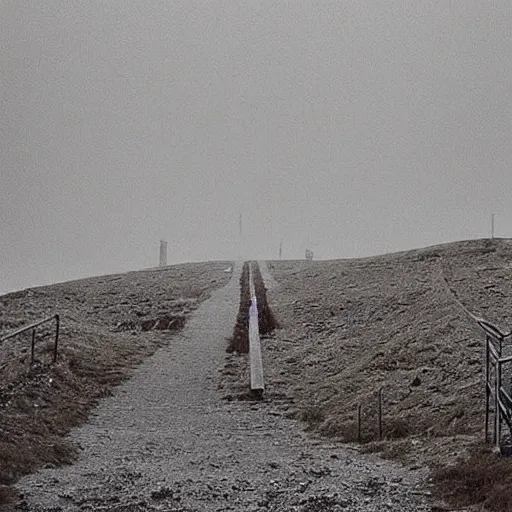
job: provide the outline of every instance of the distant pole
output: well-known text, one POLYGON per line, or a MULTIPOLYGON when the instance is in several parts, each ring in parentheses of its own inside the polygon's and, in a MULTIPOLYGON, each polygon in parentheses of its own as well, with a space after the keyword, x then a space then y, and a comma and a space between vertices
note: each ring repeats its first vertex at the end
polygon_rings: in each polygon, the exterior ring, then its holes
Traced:
POLYGON ((239 216, 239 227, 238 248, 238 259, 242 261, 243 247, 243 226, 242 221, 243 223, 242 213, 240 213, 239 216))
POLYGON ((281 261, 282 257, 282 251, 283 241, 281 240, 279 247, 279 258, 281 261))
POLYGON ((491 217, 491 238, 494 239, 495 227, 495 214, 493 213, 491 217))
POLYGON ((167 266, 167 242, 162 240, 160 240, 160 249, 159 262, 159 266, 162 267, 167 266))

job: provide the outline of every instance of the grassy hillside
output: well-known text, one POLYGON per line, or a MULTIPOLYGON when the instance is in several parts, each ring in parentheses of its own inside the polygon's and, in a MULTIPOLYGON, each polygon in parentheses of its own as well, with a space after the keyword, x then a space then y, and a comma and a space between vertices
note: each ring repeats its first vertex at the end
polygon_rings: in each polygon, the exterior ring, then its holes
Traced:
POLYGON ((483 377, 485 359, 484 336, 469 315, 453 300, 453 293, 467 309, 508 331, 512 325, 509 299, 512 295, 512 243, 508 240, 475 240, 356 260, 318 261, 276 261, 268 264, 278 286, 269 293, 270 304, 283 328, 265 343, 265 354, 269 391, 287 395, 294 403, 292 413, 308 422, 309 428, 346 441, 357 441, 357 409, 362 405, 362 439, 368 450, 383 451, 388 457, 399 457, 409 461, 450 464, 470 446, 483 438, 485 395, 483 377), (381 388, 383 399, 383 441, 379 443, 377 413, 378 393, 381 388))
POLYGON ((30 333, 4 342, 0 347, 0 502, 7 502, 13 491, 10 487, 21 475, 44 465, 55 465, 72 461, 78 450, 65 437, 71 427, 85 420, 92 407, 117 384, 129 376, 133 368, 163 344, 172 343, 172 334, 183 327, 189 314, 216 288, 225 284, 232 274, 222 272, 230 264, 224 262, 178 265, 159 269, 98 277, 27 290, 0 296, 0 337, 20 327, 55 313, 61 315, 61 331, 58 364, 50 364, 54 336, 49 328, 39 329, 36 341, 35 364, 30 364, 30 333))

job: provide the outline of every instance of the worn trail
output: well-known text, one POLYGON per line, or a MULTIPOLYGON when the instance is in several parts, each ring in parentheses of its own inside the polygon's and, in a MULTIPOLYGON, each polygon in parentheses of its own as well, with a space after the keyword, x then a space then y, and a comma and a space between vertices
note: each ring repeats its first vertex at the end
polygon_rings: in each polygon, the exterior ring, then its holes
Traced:
POLYGON ((314 439, 305 434, 298 423, 285 417, 278 404, 270 398, 263 402, 225 401, 219 386, 219 371, 225 364, 226 337, 231 334, 238 307, 240 266, 236 265, 230 284, 215 292, 194 314, 182 334, 173 337, 169 345, 159 350, 136 370, 133 377, 117 389, 113 396, 104 400, 86 425, 74 431, 72 436, 83 448, 80 458, 74 465, 58 469, 46 469, 21 480, 19 485, 23 499, 21 509, 28 512, 101 510, 108 511, 171 510, 175 512, 206 511, 296 511, 305 512, 350 510, 371 511, 390 510, 397 511, 428 510, 421 492, 422 474, 405 470, 390 463, 314 439))

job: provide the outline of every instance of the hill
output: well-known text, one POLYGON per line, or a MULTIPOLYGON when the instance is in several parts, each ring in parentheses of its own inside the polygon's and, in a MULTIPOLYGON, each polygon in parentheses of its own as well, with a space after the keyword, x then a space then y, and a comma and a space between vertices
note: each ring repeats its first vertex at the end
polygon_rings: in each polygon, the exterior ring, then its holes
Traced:
POLYGON ((267 265, 277 284, 269 293, 269 302, 283 328, 265 342, 265 352, 269 391, 287 395, 294 403, 291 413, 306 420, 313 430, 348 441, 357 440, 357 406, 362 405, 362 437, 365 442, 378 441, 377 401, 380 388, 383 396, 383 433, 388 441, 372 443, 367 449, 386 452, 387 456, 448 463, 470 444, 483 438, 485 395, 484 379, 485 357, 485 337, 476 324, 453 299, 449 287, 467 309, 508 331, 512 321, 508 300, 512 295, 512 244, 510 240, 499 239, 461 242, 364 259, 328 261, 274 261, 267 265))

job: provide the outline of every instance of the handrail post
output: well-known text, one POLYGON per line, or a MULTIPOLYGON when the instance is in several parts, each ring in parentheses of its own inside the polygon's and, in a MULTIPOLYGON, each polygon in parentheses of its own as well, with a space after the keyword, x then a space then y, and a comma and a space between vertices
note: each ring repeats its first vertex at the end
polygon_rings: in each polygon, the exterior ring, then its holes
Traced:
POLYGON ((55 339, 54 348, 53 359, 53 363, 56 363, 57 359, 58 351, 58 346, 60 327, 60 318, 58 314, 55 315, 56 326, 55 339))
POLYGON ((485 390, 486 400, 485 423, 485 442, 487 443, 489 439, 489 413, 490 399, 489 378, 490 374, 489 367, 490 362, 489 351, 489 337, 487 334, 486 339, 486 355, 485 378, 485 390))
POLYGON ((362 439, 362 428, 361 430, 362 424, 362 403, 358 404, 357 413, 357 432, 358 442, 361 443, 362 439))
POLYGON ((496 445, 499 449, 501 442, 502 420, 501 416, 502 414, 501 407, 500 392, 501 388, 502 372, 502 364, 499 359, 497 363, 496 380, 496 414, 497 418, 496 435, 496 445))
POLYGON ((378 420, 379 436, 379 440, 382 440, 383 434, 382 413, 382 388, 380 388, 378 394, 378 420))
POLYGON ((35 352, 35 344, 36 328, 33 328, 32 330, 31 345, 31 364, 34 364, 35 352))
POLYGON ((31 364, 33 364, 35 359, 35 352, 36 330, 39 326, 50 322, 55 321, 55 340, 53 352, 53 362, 55 363, 57 360, 58 350, 58 346, 60 330, 60 316, 57 314, 49 317, 21 328, 11 333, 0 338, 0 343, 13 338, 27 332, 32 331, 31 342, 31 364))

